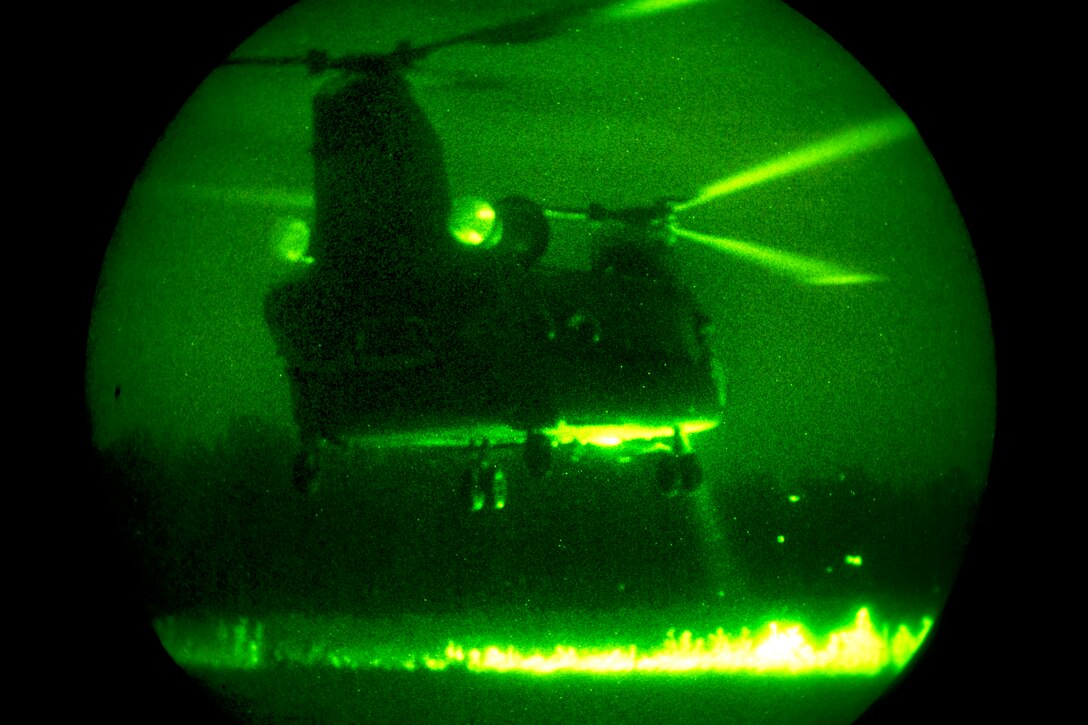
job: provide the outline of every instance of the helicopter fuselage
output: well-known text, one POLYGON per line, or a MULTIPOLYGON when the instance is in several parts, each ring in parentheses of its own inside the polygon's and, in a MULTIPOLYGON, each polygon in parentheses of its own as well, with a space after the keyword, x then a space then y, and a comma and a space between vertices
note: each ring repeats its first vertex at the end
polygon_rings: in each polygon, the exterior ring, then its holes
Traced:
MULTIPOLYGON (((279 353, 284 357, 308 476, 316 472, 317 451, 326 442, 351 442, 365 446, 455 446, 520 444, 532 439, 553 447, 568 443, 686 450, 688 435, 717 425, 723 401, 705 332, 707 318, 665 265, 647 263, 644 249, 633 265, 608 262, 586 270, 551 269, 536 263, 540 255, 515 254, 519 224, 509 223, 505 239, 493 250, 463 244, 449 232, 451 200, 440 140, 398 69, 380 67, 334 80, 314 100, 315 214, 311 266, 266 297, 266 317, 279 353)), ((547 236, 542 214, 534 228, 547 236)), ((623 260, 622 251, 602 258, 623 260)))

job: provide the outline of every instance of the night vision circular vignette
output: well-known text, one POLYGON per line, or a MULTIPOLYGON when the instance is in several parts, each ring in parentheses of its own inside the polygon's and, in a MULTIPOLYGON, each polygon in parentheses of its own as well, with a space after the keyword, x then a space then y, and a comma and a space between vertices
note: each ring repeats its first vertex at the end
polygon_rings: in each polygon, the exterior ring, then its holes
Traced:
POLYGON ((134 185, 106 252, 91 318, 86 376, 92 438, 141 578, 140 603, 162 648, 225 715, 251 721, 531 721, 684 719, 756 722, 850 722, 897 682, 939 626, 989 470, 995 407, 994 353, 986 296, 968 233, 942 176, 910 116, 830 37, 780 2, 413 3, 401 9, 334 1, 301 3, 269 22, 212 71, 166 129, 134 185))

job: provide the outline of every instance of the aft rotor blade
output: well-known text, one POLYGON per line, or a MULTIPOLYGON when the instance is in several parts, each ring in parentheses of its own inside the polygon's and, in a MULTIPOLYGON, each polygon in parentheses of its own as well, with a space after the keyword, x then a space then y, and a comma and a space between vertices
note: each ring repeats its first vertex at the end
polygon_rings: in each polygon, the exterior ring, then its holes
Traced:
POLYGON ((706 203, 717 198, 799 172, 873 150, 913 136, 917 133, 911 121, 905 115, 895 115, 848 129, 836 135, 787 153, 751 168, 724 178, 703 188, 696 197, 678 206, 675 211, 681 212, 706 203))
POLYGON ((673 226, 672 230, 677 236, 702 244, 760 266, 771 271, 790 277, 804 284, 820 286, 832 286, 866 284, 887 281, 885 276, 850 271, 824 261, 752 243, 719 236, 704 234, 673 226))
POLYGON ((137 188, 142 193, 148 193, 166 200, 176 199, 241 206, 263 207, 300 212, 312 211, 315 205, 312 192, 294 189, 268 187, 264 188, 188 183, 155 182, 138 182, 137 188))

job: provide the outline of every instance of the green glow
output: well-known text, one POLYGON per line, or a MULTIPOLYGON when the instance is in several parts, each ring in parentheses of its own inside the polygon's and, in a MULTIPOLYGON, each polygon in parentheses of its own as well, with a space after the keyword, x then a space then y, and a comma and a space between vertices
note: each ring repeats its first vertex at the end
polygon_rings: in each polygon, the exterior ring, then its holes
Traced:
POLYGON ((781 544, 785 542, 785 536, 783 535, 778 535, 777 538, 777 542, 781 544))
POLYGON ((896 115, 851 128, 835 136, 780 156, 756 167, 725 178, 703 188, 695 198, 678 206, 675 211, 683 211, 706 203, 714 199, 808 169, 875 149, 917 135, 914 126, 906 116, 896 115))
MULTIPOLYGON (((790 470, 815 458, 828 467, 852 465, 901 484, 959 466, 982 483, 993 438, 993 347, 985 296, 963 221, 924 143, 912 138, 816 168, 680 214, 681 226, 741 239, 811 254, 848 268, 893 277, 877 295, 799 297, 774 285, 765 288, 724 254, 711 261, 701 249, 676 250, 682 276, 723 333, 713 338, 714 352, 729 365, 730 382, 744 406, 729 409, 723 444, 746 453, 721 475, 740 479, 764 469, 790 470), (896 433, 917 430, 907 446, 896 433), (801 438, 819 425, 823 435, 801 438)), ((770 3, 720 12, 708 2, 504 50, 454 47, 430 55, 407 80, 441 137, 452 197, 521 195, 558 210, 550 215, 554 237, 541 267, 588 268, 593 228, 571 222, 591 200, 616 209, 678 194, 695 195, 706 184, 876 120, 901 114, 879 84, 823 34, 770 3), (499 79, 513 62, 527 71, 510 97, 441 87, 439 80, 499 79), (730 89, 729 109, 723 113, 721 89, 730 89)), ((295 425, 282 360, 273 355, 261 304, 272 287, 309 268, 282 260, 268 234, 280 216, 314 217, 313 103, 317 86, 334 79, 286 69, 234 66, 213 72, 160 143, 137 183, 106 256, 90 326, 85 388, 95 445, 108 446, 137 433, 180 449, 189 438, 209 447, 241 416, 259 415, 269 426, 295 425)), ((365 13, 352 3, 287 18, 310 43, 278 50, 286 25, 234 54, 275 56, 325 48, 334 54, 390 51, 400 37, 417 46, 523 16, 512 6, 490 20, 445 1, 365 13)), ((649 5, 605 1, 575 5, 625 13, 649 5)), ((438 221, 442 238, 459 247, 446 231, 448 206, 438 221)), ((418 211, 406 205, 393 211, 409 219, 418 211)), ((655 320, 665 307, 639 312, 655 320)), ((317 226, 308 255, 319 251, 317 226)), ((392 432, 384 420, 370 432, 392 432)))
POLYGON ((495 672, 535 674, 578 673, 594 675, 670 675, 705 672, 757 675, 837 675, 874 676, 888 670, 899 671, 909 662, 929 632, 934 621, 926 616, 916 633, 901 624, 891 636, 887 627, 875 628, 868 608, 859 608, 851 623, 818 637, 801 623, 770 621, 754 632, 746 627, 732 635, 719 628, 705 637, 693 637, 692 632, 670 630, 659 646, 641 651, 636 645, 600 648, 557 645, 551 650, 522 651, 511 645, 486 645, 469 648, 450 640, 440 654, 403 650, 391 642, 351 645, 338 639, 336 646, 321 642, 272 642, 258 622, 252 631, 246 618, 232 628, 220 622, 216 633, 205 632, 201 640, 170 617, 155 624, 166 651, 183 667, 207 667, 219 669, 248 669, 283 664, 343 669, 466 670, 472 672, 495 672))
MULTIPOLYGON (((562 421, 554 428, 542 431, 558 443, 564 445, 576 442, 581 445, 593 445, 601 447, 614 447, 632 440, 652 440, 673 437, 674 429, 670 426, 646 426, 638 424, 602 425, 570 425, 562 421)), ((717 425, 717 421, 702 420, 680 423, 682 437, 697 434, 713 428, 717 425)))
POLYGON ((792 277, 805 284, 822 286, 863 284, 886 281, 884 276, 849 272, 829 263, 800 255, 793 254, 751 243, 717 236, 709 235, 674 227, 673 230, 678 236, 707 245, 745 259, 772 271, 792 277))
POLYGON ((845 563, 850 565, 857 566, 862 566, 862 557, 859 555, 846 555, 844 558, 845 563))
POLYGON ((455 200, 449 216, 449 230, 458 240, 467 245, 489 248, 497 244, 501 236, 501 226, 496 219, 496 212, 485 200, 466 197, 455 200))
MULTIPOLYGON (((612 360, 612 347, 583 372, 574 354, 569 381, 587 380, 585 406, 537 395, 536 341, 514 334, 508 354, 478 358, 501 385, 463 420, 422 394, 458 385, 437 367, 395 416, 367 416, 349 450, 323 449, 320 496, 297 496, 290 479, 298 409, 261 306, 274 286, 318 268, 292 264, 268 233, 281 215, 314 219, 313 172, 312 86, 305 72, 236 68, 218 71, 167 135, 146 183, 202 189, 197 198, 145 193, 127 211, 103 271, 91 329, 86 390, 97 445, 119 459, 131 450, 140 467, 114 496, 139 548, 155 611, 227 613, 227 624, 195 636, 177 625, 162 641, 184 666, 234 668, 224 683, 255 682, 274 705, 277 684, 297 682, 313 710, 350 716, 355 689, 329 689, 330 680, 362 686, 361 700, 413 700, 440 719, 450 704, 433 682, 512 679, 492 672, 586 672, 597 695, 614 677, 622 685, 663 684, 674 701, 692 693, 690 678, 724 684, 723 721, 772 712, 787 672, 814 673, 788 707, 825 719, 822 672, 841 672, 851 697, 887 681, 832 661, 830 635, 871 602, 871 649, 856 635, 858 661, 878 650, 882 677, 907 664, 926 636, 955 574, 973 492, 984 486, 992 428, 992 345, 985 299, 965 231, 933 159, 913 136, 853 155, 830 152, 733 181, 676 218, 726 254, 694 247, 674 249, 678 283, 718 328, 707 340, 729 377, 731 404, 714 433, 693 439, 707 475, 699 490, 669 500, 658 494, 652 465, 613 466, 633 449, 671 449, 675 424, 688 415, 576 418, 567 410, 599 410, 626 391, 618 384, 591 396, 612 360), (468 516, 462 481, 471 439, 521 446, 529 425, 555 426, 549 440, 586 447, 555 458, 548 479, 529 479, 520 448, 494 452, 510 472, 512 507, 468 516), (759 254, 759 246, 712 236, 721 234, 815 256, 839 266, 771 250, 765 264, 815 285, 865 284, 891 277, 894 283, 863 290, 804 287, 731 255, 759 254), (865 478, 852 498, 825 480, 840 469, 865 478), (391 688, 365 693, 370 668, 394 669, 391 688), (259 674, 301 666, 325 682, 259 674), (414 630, 418 611, 466 614, 458 627, 436 614, 414 630), (733 685, 751 678, 761 699, 732 697, 733 685), (546 607, 561 611, 551 634, 533 618, 546 607), (288 623, 254 614, 294 610, 315 613, 288 623), (954 485, 935 475, 958 465, 966 472, 954 485), (866 550, 865 573, 843 559, 866 550), (353 618, 368 632, 326 626, 353 618), (641 422, 606 430, 576 424, 641 422), (774 528, 792 533, 774 550, 774 528)), ((779 22, 796 16, 773 5, 631 1, 592 5, 636 20, 508 48, 450 47, 422 60, 406 79, 441 138, 452 194, 517 195, 560 207, 599 202, 611 210, 700 191, 708 183, 897 111, 875 82, 823 34, 779 22)), ((571 310, 616 302, 602 318, 656 342, 658 323, 679 313, 662 284, 639 281, 594 289, 588 271, 598 237, 583 212, 549 211, 553 242, 539 266, 523 269, 488 258, 513 240, 487 251, 487 213, 464 219, 469 241, 453 241, 445 208, 404 204, 382 221, 434 219, 438 236, 489 275, 514 272, 478 295, 499 305, 474 306, 458 255, 437 256, 418 298, 373 310, 387 316, 452 298, 435 319, 437 334, 472 353, 509 319, 560 334, 571 310)), ((372 11, 357 3, 337 3, 330 17, 306 10, 242 52, 388 52, 402 37, 415 48, 523 14, 512 5, 490 19, 466 3, 434 0, 372 11)), ((635 412, 683 401, 665 392, 635 412)), ((656 350, 653 344, 632 350, 633 367, 656 350)), ((323 259, 317 225, 309 251, 323 259)), ((329 398, 363 385, 328 386, 329 398)), ((380 188, 360 201, 391 199, 380 188)), ((504 504, 481 497, 476 509, 504 504)))
POLYGON ((215 624, 214 631, 196 631, 190 626, 185 626, 172 616, 155 622, 155 629, 164 646, 174 660, 186 667, 206 667, 224 669, 255 669, 266 663, 263 655, 266 651, 263 623, 257 621, 251 629, 248 618, 241 618, 232 627, 222 621, 215 624))

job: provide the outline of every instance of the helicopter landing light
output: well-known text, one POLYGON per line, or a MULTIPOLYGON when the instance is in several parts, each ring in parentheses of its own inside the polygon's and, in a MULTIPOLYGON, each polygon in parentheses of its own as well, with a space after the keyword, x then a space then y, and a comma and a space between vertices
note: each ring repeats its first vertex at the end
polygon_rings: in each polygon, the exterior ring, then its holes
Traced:
POLYGON ((351 624, 336 628, 336 636, 317 634, 315 639, 306 639, 296 627, 275 626, 278 621, 249 620, 208 622, 190 617, 167 617, 154 621, 154 627, 167 652, 181 667, 231 671, 252 671, 289 664, 297 667, 359 671, 367 669, 452 671, 511 674, 667 677, 712 674, 767 678, 827 676, 877 677, 905 669, 928 636, 935 622, 931 616, 922 617, 919 626, 876 624, 868 607, 861 606, 851 621, 829 631, 815 631, 801 622, 770 620, 758 626, 727 632, 723 626, 698 638, 689 630, 670 629, 655 645, 580 644, 518 645, 479 635, 458 642, 448 638, 444 652, 436 642, 428 654, 415 647, 405 647, 388 630, 379 645, 371 634, 355 637, 351 624))
POLYGON ((722 179, 703 188, 696 197, 675 207, 674 212, 681 212, 706 203, 717 198, 795 173, 872 150, 913 136, 917 133, 911 121, 904 115, 896 115, 852 128, 829 138, 787 153, 755 167, 722 179))
POLYGON ((483 248, 490 248, 495 246, 501 238, 502 226, 493 207, 487 202, 478 198, 464 197, 454 202, 449 219, 449 230, 463 244, 483 248))
MULTIPOLYGON (((544 433, 562 445, 573 443, 603 447, 615 447, 629 441, 638 440, 646 441, 673 437, 674 429, 670 426, 650 426, 630 423, 617 425, 571 425, 561 421, 555 428, 545 430, 544 433)), ((703 432, 715 427, 718 423, 708 420, 698 420, 680 423, 682 435, 687 436, 703 432)))

